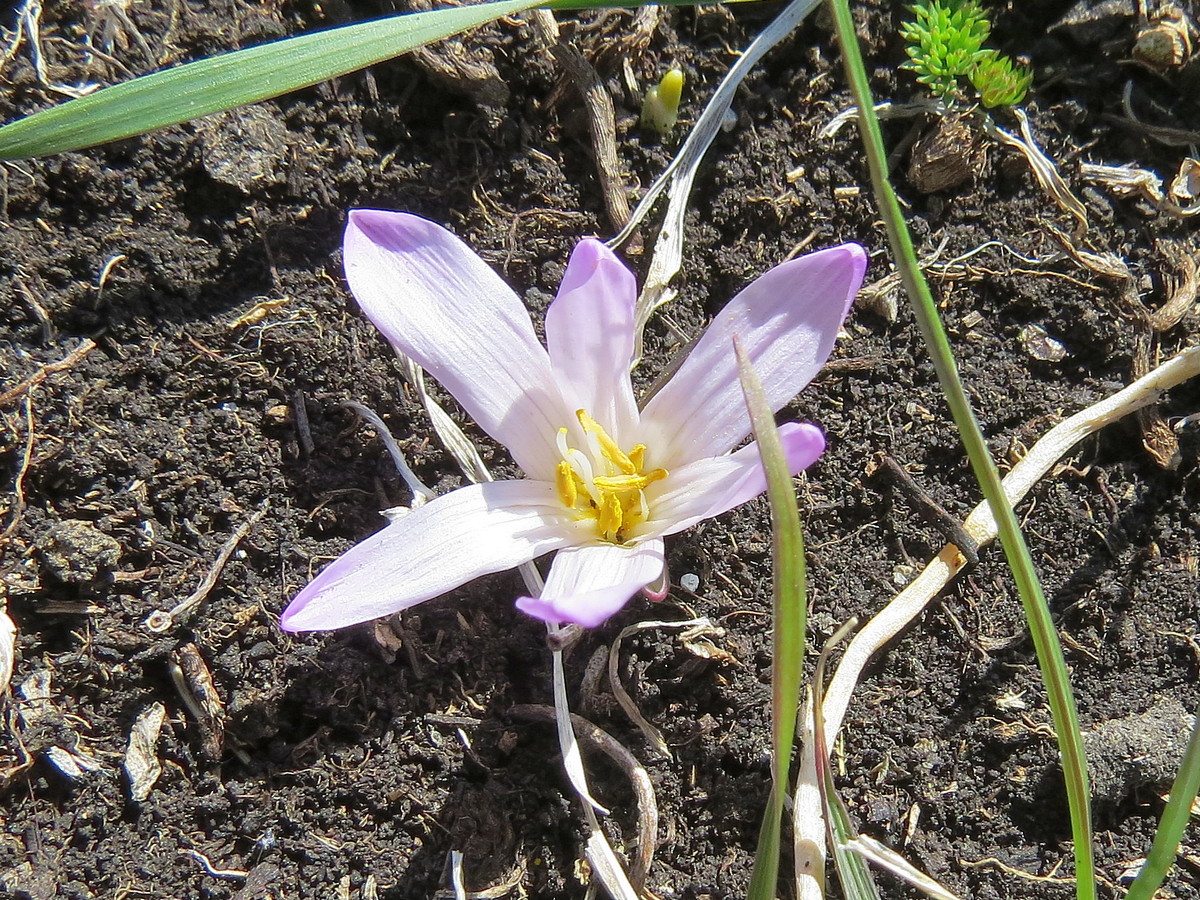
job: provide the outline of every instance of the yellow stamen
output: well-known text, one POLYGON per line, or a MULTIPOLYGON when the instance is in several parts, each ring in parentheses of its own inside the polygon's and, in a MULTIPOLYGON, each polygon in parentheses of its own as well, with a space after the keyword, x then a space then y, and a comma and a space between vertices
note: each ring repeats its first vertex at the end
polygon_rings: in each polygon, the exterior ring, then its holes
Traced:
POLYGON ((623 512, 621 504, 616 494, 605 493, 599 513, 598 526, 603 536, 609 540, 615 540, 621 528, 623 520, 623 512))
POLYGON ((560 499, 566 507, 573 509, 578 498, 577 476, 568 461, 564 460, 559 462, 556 471, 555 484, 560 499))
POLYGON ((580 424, 586 432, 593 434, 598 440, 602 455, 625 473, 631 475, 638 473, 638 468, 628 455, 624 453, 598 422, 591 417, 585 410, 579 409, 576 414, 580 424))
POLYGON ((641 491, 654 482, 667 477, 667 471, 660 468, 641 475, 635 474, 612 476, 598 476, 593 479, 593 483, 602 491, 613 492, 641 491))
POLYGON ((661 468, 644 471, 647 449, 644 444, 634 445, 627 454, 595 419, 581 408, 576 414, 585 438, 582 448, 570 447, 568 429, 560 428, 556 436, 556 444, 561 458, 556 466, 554 476, 555 490, 560 501, 579 521, 593 521, 597 537, 619 545, 629 540, 632 532, 652 518, 645 492, 650 485, 667 477, 669 472, 661 468))
POLYGON ((646 449, 646 445, 642 444, 637 444, 629 452, 628 457, 635 468, 635 471, 641 471, 644 465, 644 460, 646 449))

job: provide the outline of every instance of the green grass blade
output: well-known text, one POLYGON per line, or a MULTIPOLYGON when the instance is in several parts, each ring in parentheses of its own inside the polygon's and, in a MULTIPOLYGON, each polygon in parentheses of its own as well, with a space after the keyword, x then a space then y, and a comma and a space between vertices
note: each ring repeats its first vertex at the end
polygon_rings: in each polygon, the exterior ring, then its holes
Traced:
POLYGON ((507 15, 538 5, 539 0, 503 0, 496 2, 401 15, 288 38, 193 62, 124 82, 34 114, 0 128, 0 159, 15 159, 54 154, 121 139, 217 112, 270 98, 384 61, 407 51, 507 15))
POLYGON ((826 812, 833 837, 831 850, 843 893, 848 900, 880 900, 880 894, 865 860, 858 854, 846 848, 845 844, 857 836, 847 811, 836 791, 832 776, 826 767, 824 785, 826 797, 826 812))
POLYGON ((996 519, 1001 541, 1020 595, 1046 687, 1058 741, 1070 809, 1079 900, 1094 900, 1096 894, 1095 867, 1088 778, 1076 707, 1063 654, 1053 621, 1019 526, 962 385, 955 360, 930 291, 918 265, 911 238, 888 176, 885 150, 847 0, 830 0, 848 79, 855 98, 874 191, 900 274, 978 483, 996 519))
MULTIPOLYGON (((424 45, 536 6, 563 10, 644 5, 636 0, 502 0, 495 2, 406 14, 305 34, 211 57, 140 77, 61 104, 0 127, 0 160, 45 156, 80 149, 141 134, 203 116, 268 99, 382 62, 424 45)), ((663 5, 703 5, 721 0, 658 0, 663 5)))
POLYGON ((741 383, 765 474, 772 521, 773 553, 772 789, 759 840, 748 897, 752 900, 772 900, 776 895, 784 795, 787 789, 799 701, 805 648, 807 581, 803 541, 794 485, 776 429, 774 415, 752 364, 735 341, 741 383))
POLYGON ((830 848, 845 900, 880 900, 880 894, 865 859, 844 846, 858 835, 837 790, 833 775, 823 713, 826 664, 832 651, 858 628, 858 618, 852 617, 827 640, 819 656, 813 678, 811 697, 812 701, 814 755, 830 848))
POLYGON ((1125 900, 1152 900, 1174 861, 1184 833, 1191 816, 1191 807, 1200 790, 1200 708, 1198 706, 1191 735, 1176 778, 1145 863, 1126 894, 1125 900))
POLYGON ((780 793, 773 784, 770 792, 767 809, 761 824, 750 884, 747 893, 747 900, 776 900, 781 844, 781 828, 783 805, 780 793))

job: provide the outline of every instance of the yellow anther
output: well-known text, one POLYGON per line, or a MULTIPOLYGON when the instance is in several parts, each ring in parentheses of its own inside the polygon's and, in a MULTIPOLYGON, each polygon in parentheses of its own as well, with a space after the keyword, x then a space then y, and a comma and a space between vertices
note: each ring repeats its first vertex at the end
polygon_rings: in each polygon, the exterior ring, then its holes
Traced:
POLYGON ((559 462, 556 470, 555 483, 559 498, 567 508, 573 508, 578 498, 577 477, 569 462, 565 461, 559 462))
POLYGON ((576 414, 579 422, 586 432, 593 434, 597 438, 602 454, 622 471, 630 475, 638 473, 638 468, 628 455, 624 453, 604 428, 583 409, 579 409, 576 414))
POLYGON ((619 493, 643 490, 652 483, 666 477, 668 473, 662 468, 643 474, 635 474, 612 476, 598 476, 593 479, 595 486, 602 491, 619 493))
POLYGON ((644 465, 644 460, 646 449, 646 445, 642 444, 637 444, 629 452, 628 457, 635 468, 635 471, 641 471, 644 465))
POLYGON ((603 496, 603 500, 599 511, 598 526, 601 533, 607 540, 614 540, 620 531, 623 521, 623 511, 622 506, 616 494, 608 493, 603 496))
POLYGON ((644 444, 637 444, 626 454, 601 425, 583 409, 575 413, 586 438, 583 449, 570 448, 567 428, 560 428, 555 438, 561 459, 556 465, 554 479, 556 492, 562 504, 580 520, 591 520, 600 539, 620 544, 629 538, 627 533, 650 519, 650 511, 645 492, 650 485, 667 477, 668 472, 661 468, 643 472, 647 450, 644 444))

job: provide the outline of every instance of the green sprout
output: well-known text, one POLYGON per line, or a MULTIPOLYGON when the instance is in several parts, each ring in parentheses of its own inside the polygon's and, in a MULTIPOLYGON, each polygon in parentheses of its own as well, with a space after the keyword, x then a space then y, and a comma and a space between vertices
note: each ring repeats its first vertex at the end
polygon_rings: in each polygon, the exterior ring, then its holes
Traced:
POLYGON ((642 127, 650 129, 665 137, 676 126, 684 82, 684 72, 678 68, 673 68, 664 75, 659 84, 648 89, 644 98, 640 120, 642 127))
POLYGON ((900 34, 906 40, 909 59, 902 67, 917 73, 917 81, 950 104, 962 97, 961 79, 968 79, 984 106, 1014 105, 1023 99, 1032 80, 1032 73, 997 51, 982 46, 990 32, 990 23, 976 0, 929 0, 915 3, 912 9, 916 19, 901 26, 900 34))

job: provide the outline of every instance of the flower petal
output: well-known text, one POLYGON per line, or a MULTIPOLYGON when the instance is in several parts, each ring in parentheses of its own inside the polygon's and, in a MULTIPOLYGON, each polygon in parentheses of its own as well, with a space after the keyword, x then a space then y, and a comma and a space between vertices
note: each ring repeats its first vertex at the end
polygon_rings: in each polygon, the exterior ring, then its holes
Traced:
POLYGON ((761 379, 773 411, 788 403, 817 373, 830 354, 836 335, 861 284, 866 262, 865 252, 857 244, 847 244, 787 261, 766 272, 737 295, 716 317, 678 371, 644 407, 639 440, 650 448, 654 465, 672 469, 695 460, 722 455, 738 443, 749 431, 749 422, 740 385, 732 340, 737 335, 761 379))
MULTIPOLYGON (((673 471, 658 496, 653 494, 654 484, 647 492, 647 501, 652 511, 652 519, 633 532, 633 536, 674 534, 702 521, 716 516, 747 502, 766 490, 766 481, 756 441, 731 454, 699 460, 673 471)), ((805 469, 819 458, 826 445, 823 431, 812 423, 792 423, 783 424, 777 431, 792 475, 805 469)))
POLYGON ((664 568, 664 548, 661 539, 651 539, 630 547, 606 543, 598 543, 562 550, 555 557, 540 598, 522 597, 517 600, 517 607, 527 614, 551 623, 571 623, 589 627, 597 626, 621 609, 637 591, 657 578, 664 568))
POLYGON ((420 364, 448 390, 482 429, 509 448, 515 461, 532 477, 550 479, 558 456, 553 442, 558 429, 574 418, 555 387, 548 355, 536 337, 529 315, 516 295, 488 265, 449 231, 425 219, 402 213, 359 209, 350 211, 344 242, 344 264, 350 288, 367 316, 394 346, 420 364))
POLYGON ((503 481, 466 486, 434 499, 361 542, 328 566, 293 599, 281 617, 281 628, 290 632, 339 628, 391 614, 437 596, 479 576, 511 568, 545 553, 581 542, 583 535, 563 514, 552 484, 532 481, 503 481))
POLYGON ((557 295, 546 314, 545 327, 548 350, 555 376, 568 403, 586 410, 621 443, 621 435, 628 435, 637 415, 629 372, 634 346, 634 310, 637 294, 635 278, 628 268, 600 241, 588 239, 579 243, 572 253, 557 295))

